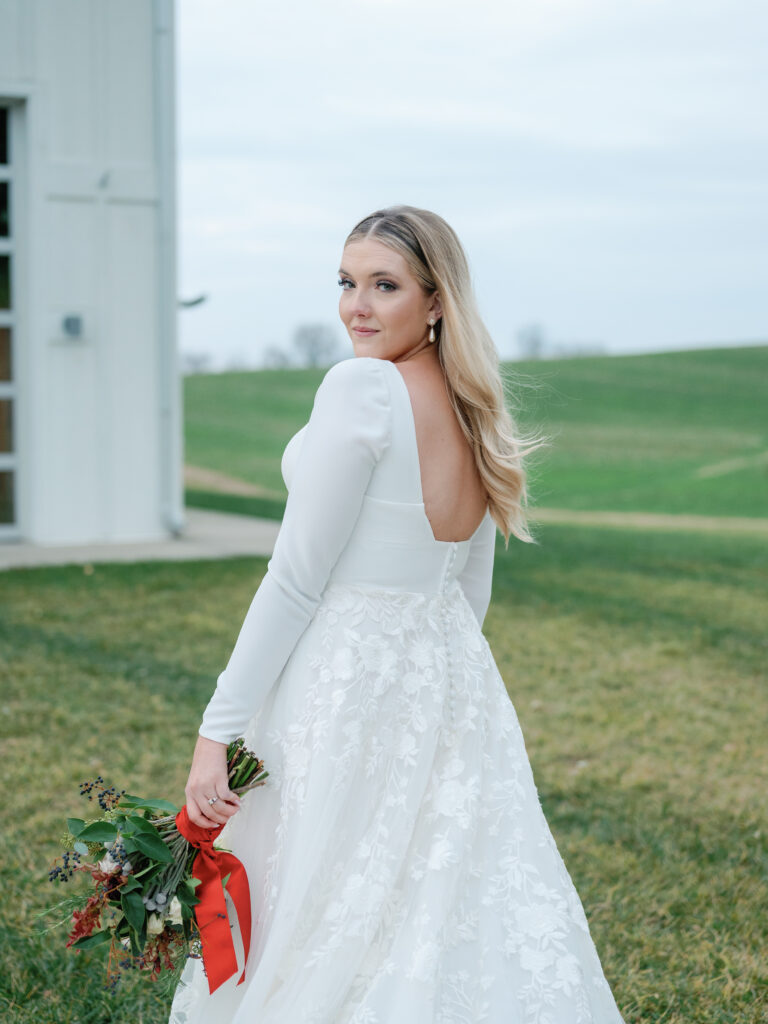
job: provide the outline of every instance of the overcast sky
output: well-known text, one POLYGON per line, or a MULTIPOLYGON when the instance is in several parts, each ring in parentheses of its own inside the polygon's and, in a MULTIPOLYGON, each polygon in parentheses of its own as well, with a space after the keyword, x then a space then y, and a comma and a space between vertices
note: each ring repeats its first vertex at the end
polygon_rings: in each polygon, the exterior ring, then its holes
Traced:
POLYGON ((237 0, 177 1, 180 293, 185 299, 206 292, 207 303, 179 313, 182 352, 209 352, 217 369, 237 360, 256 366, 268 345, 289 349, 297 325, 322 322, 338 330, 340 357, 353 353, 337 315, 337 275, 343 239, 357 220, 381 206, 400 202, 434 209, 453 225, 467 250, 480 306, 502 358, 518 354, 517 331, 538 323, 552 347, 600 346, 614 353, 768 341, 768 4, 736 0, 305 0, 283 4, 237 0))

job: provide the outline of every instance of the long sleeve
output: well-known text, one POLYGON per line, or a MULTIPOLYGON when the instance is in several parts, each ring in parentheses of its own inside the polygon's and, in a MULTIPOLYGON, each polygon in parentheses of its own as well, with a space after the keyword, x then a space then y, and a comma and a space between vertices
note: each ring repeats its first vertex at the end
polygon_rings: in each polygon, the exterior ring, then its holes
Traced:
POLYGON ((372 357, 352 357, 330 367, 318 388, 293 473, 282 524, 264 577, 251 602, 226 668, 218 677, 217 687, 203 715, 200 736, 226 743, 239 735, 264 701, 317 608, 332 569, 341 554, 356 523, 373 470, 391 441, 391 404, 382 361, 372 357))
POLYGON ((491 595, 496 533, 496 523, 488 514, 471 542, 467 561, 458 578, 467 599, 481 628, 489 606, 491 595))

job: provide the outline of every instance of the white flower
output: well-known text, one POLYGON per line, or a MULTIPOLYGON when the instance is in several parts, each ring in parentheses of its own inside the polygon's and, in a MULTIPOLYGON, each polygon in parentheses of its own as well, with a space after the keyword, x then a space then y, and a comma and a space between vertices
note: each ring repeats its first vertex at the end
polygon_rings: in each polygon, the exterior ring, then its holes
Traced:
POLYGON ((541 904, 517 908, 515 915, 518 928, 525 934, 535 939, 543 938, 555 934, 561 930, 563 926, 562 916, 556 908, 550 904, 541 904))
POLYGON ((551 966, 555 955, 549 950, 538 950, 531 947, 523 947, 520 954, 520 964, 523 969, 531 972, 535 975, 539 975, 551 966))
POLYGON ((442 779, 447 779, 456 778, 464 772, 465 764, 463 760, 457 756, 453 756, 450 761, 444 768, 441 774, 442 779))
POLYGON ((385 641, 372 638, 364 641, 360 644, 359 651, 360 657, 366 670, 385 676, 395 668, 397 663, 397 655, 385 641))
POLYGON ((284 766, 286 778, 299 778, 304 776, 307 772, 310 756, 310 752, 305 746, 295 746, 286 751, 284 766))
POLYGON ((418 669, 424 669, 431 665, 434 659, 433 649, 431 645, 428 641, 420 639, 415 639, 408 648, 408 655, 418 669))
POLYGON ((399 745, 398 756, 402 758, 406 758, 411 765, 416 763, 414 756, 417 750, 417 745, 415 737, 409 733, 403 733, 400 738, 399 745))
POLYGON ((572 986, 577 986, 581 978, 581 971, 578 960, 573 954, 568 953, 557 958, 556 964, 557 976, 559 984, 556 987, 563 989, 566 995, 570 995, 572 990, 572 986))
POLYGON ((342 896, 342 900, 349 908, 350 912, 354 915, 366 916, 376 912, 384 900, 386 893, 386 889, 384 885, 378 882, 372 883, 363 874, 357 873, 348 877, 342 896))
POLYGON ((162 917, 156 913, 151 913, 147 925, 147 935, 159 935, 164 929, 165 923, 162 917))
POLYGON ((166 919, 173 925, 182 925, 182 912, 181 903, 175 895, 168 906, 168 911, 166 919))
POLYGON ((336 678, 343 680, 348 680, 354 677, 355 669, 355 658, 353 650, 347 646, 336 651, 333 656, 331 662, 331 666, 333 674, 336 678))
POLYGON ((98 863, 99 870, 107 874, 113 874, 120 870, 120 863, 112 858, 110 854, 108 854, 98 863))
POLYGON ((412 695, 416 694, 424 684, 424 680, 422 675, 413 671, 409 671, 404 674, 401 683, 402 689, 405 694, 412 695))
POLYGON ((457 817, 464 808, 467 797, 467 788, 455 779, 449 779, 441 784, 434 798, 435 813, 450 817, 457 817))
POLYGON ((455 861, 453 846, 446 837, 435 838, 432 844, 429 855, 427 866, 430 870, 439 870, 451 863, 455 861))

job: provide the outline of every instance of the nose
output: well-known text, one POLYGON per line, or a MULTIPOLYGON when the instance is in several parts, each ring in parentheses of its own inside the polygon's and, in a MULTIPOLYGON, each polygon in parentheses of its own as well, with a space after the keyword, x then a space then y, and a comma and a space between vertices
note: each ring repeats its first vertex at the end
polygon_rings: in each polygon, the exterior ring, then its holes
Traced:
POLYGON ((370 302, 364 293, 363 289, 357 288, 351 294, 351 300, 349 304, 348 309, 353 317, 366 318, 370 316, 371 311, 370 302))

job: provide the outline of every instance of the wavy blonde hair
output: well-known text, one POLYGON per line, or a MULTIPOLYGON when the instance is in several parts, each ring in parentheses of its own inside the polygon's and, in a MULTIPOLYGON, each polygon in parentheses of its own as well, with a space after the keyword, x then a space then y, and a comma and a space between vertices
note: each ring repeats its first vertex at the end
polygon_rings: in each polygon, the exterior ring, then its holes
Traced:
POLYGON ((377 211, 361 220, 348 235, 345 243, 371 237, 401 254, 426 293, 438 292, 441 301, 443 317, 434 325, 438 354, 448 387, 448 393, 462 430, 472 448, 478 470, 488 495, 490 512, 508 546, 510 533, 525 542, 537 543, 528 528, 525 512, 528 500, 526 471, 523 463, 528 454, 547 443, 541 436, 521 436, 505 402, 505 382, 502 378, 498 352, 477 308, 465 252, 453 229, 435 213, 410 206, 398 205, 377 211))

